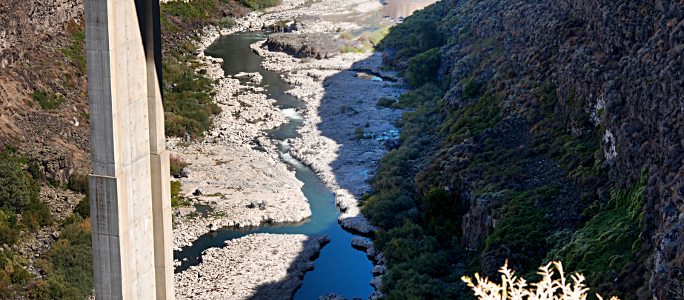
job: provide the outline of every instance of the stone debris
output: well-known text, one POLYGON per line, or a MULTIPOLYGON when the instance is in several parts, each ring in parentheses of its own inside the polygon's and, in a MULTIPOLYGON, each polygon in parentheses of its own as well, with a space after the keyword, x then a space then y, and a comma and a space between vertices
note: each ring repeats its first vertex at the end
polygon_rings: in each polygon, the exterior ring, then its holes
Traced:
POLYGON ((268 51, 261 41, 251 45, 252 50, 265 58, 261 65, 267 70, 286 73, 282 78, 294 86, 288 93, 305 100, 307 105, 303 113, 305 121, 297 131, 301 134, 300 138, 290 139, 292 157, 311 167, 318 176, 336 194, 336 204, 341 212, 339 219, 340 225, 347 229, 363 233, 373 232, 378 229, 371 225, 360 212, 355 195, 360 195, 371 189, 365 176, 359 176, 359 170, 375 170, 378 166, 377 162, 386 152, 381 141, 373 139, 364 139, 349 143, 355 136, 355 131, 357 127, 380 136, 384 132, 399 132, 391 123, 400 118, 402 110, 385 109, 381 110, 376 109, 377 100, 382 97, 395 97, 405 92, 402 88, 390 86, 382 82, 362 79, 356 77, 358 69, 382 72, 384 78, 395 78, 395 73, 378 70, 382 64, 382 57, 380 53, 369 54, 347 53, 330 58, 306 63, 295 63, 297 59, 284 53, 268 51), (350 86, 356 87, 350 90, 350 86))
POLYGON ((266 209, 267 205, 267 201, 265 200, 260 200, 262 201, 256 200, 252 200, 250 204, 247 206, 250 208, 258 208, 262 210, 266 209))
POLYGON ((307 271, 313 269, 312 258, 318 254, 323 245, 331 241, 327 235, 309 236, 301 235, 253 234, 238 239, 226 241, 224 248, 211 248, 203 252, 201 263, 175 275, 175 299, 289 299, 301 284, 302 278, 307 271))
POLYGON ((318 300, 348 300, 344 296, 335 294, 333 293, 329 293, 325 295, 327 296, 319 296, 318 300))
POLYGON ((241 72, 233 76, 238 78, 243 77, 249 77, 250 81, 251 82, 257 84, 261 84, 263 77, 260 73, 256 72, 251 73, 241 72))
POLYGON ((379 290, 381 286, 382 282, 381 280, 382 276, 378 276, 376 277, 375 277, 371 280, 370 285, 372 286, 377 290, 379 290))
POLYGON ((201 186, 197 188, 193 193, 194 196, 200 196, 204 195, 204 188, 201 186))
POLYGON ((386 274, 387 270, 387 269, 385 266, 377 265, 375 266, 374 266, 371 272, 374 276, 386 274))
POLYGON ((190 171, 186 168, 180 168, 178 172, 177 178, 188 178, 190 171))
POLYGON ((351 244, 354 248, 355 247, 363 249, 368 249, 373 248, 373 243, 364 238, 360 237, 355 237, 353 238, 352 239, 351 244))

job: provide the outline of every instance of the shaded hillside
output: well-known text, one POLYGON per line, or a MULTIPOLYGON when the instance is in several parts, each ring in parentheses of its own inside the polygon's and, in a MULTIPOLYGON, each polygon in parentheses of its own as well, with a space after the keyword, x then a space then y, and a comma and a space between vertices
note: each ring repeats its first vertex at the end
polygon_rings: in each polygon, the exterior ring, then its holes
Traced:
POLYGON ((682 161, 684 157, 682 90, 682 4, 657 1, 463 1, 443 1, 415 14, 393 29, 383 42, 387 64, 401 71, 414 90, 398 99, 416 110, 404 112, 401 149, 386 155, 373 183, 374 192, 365 197, 364 213, 377 224, 385 227, 375 242, 394 268, 382 281, 390 298, 403 299, 410 295, 425 299, 454 297, 464 290, 458 279, 464 273, 480 272, 492 278, 505 260, 520 273, 534 276, 537 265, 560 258, 569 269, 584 272, 592 288, 604 295, 615 293, 623 299, 666 299, 682 297, 682 246, 680 219, 683 210, 682 161), (439 68, 423 68, 438 56, 439 68))

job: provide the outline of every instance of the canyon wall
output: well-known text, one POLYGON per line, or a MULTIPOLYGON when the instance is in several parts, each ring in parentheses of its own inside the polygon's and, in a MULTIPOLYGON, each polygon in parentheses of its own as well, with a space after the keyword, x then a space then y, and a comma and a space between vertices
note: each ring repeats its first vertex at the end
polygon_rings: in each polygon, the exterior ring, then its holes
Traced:
MULTIPOLYGON (((684 6, 678 1, 545 0, 529 1, 474 1, 452 0, 449 4, 448 28, 455 37, 467 29, 482 39, 497 37, 502 39, 510 60, 514 62, 518 76, 526 76, 533 80, 550 80, 556 87, 560 104, 555 109, 561 112, 570 100, 580 101, 583 110, 590 115, 590 124, 568 124, 568 131, 581 132, 600 130, 602 135, 600 160, 605 162, 611 184, 620 188, 627 188, 639 181, 645 166, 648 176, 643 201, 643 226, 641 255, 649 256, 649 268, 652 272, 647 284, 654 297, 667 300, 682 294, 681 281, 684 268, 684 183, 682 164, 684 157, 684 140, 681 135, 684 124, 684 79, 682 75, 684 64, 684 6)), ((484 231, 475 229, 492 225, 478 223, 485 222, 478 202, 464 220, 464 228, 476 228, 463 231, 467 241, 474 241, 473 246, 483 239, 484 231)), ((465 55, 458 51, 458 42, 443 47, 443 61, 451 66, 452 72, 465 55)), ((509 98, 527 97, 531 91, 510 89, 509 98)))
MULTIPOLYGON (((0 4, 0 46, 0 68, 6 68, 14 65, 19 62, 30 63, 31 58, 26 55, 36 47, 41 46, 40 39, 44 39, 46 35, 63 32, 67 23, 71 20, 81 21, 83 14, 83 0, 32 0, 28 1, 10 0, 2 0, 0 4)), ((35 49, 40 51, 45 49, 35 49)))

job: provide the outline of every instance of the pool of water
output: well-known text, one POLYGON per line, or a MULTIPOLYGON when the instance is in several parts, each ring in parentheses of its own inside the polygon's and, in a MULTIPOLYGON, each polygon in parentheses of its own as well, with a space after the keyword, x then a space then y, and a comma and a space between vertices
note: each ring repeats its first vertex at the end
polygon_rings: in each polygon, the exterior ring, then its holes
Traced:
MULTIPOLYGON (((330 238, 330 243, 323 247, 318 257, 314 262, 314 269, 305 274, 301 288, 294 294, 294 299, 315 299, 330 292, 343 295, 349 299, 354 297, 367 298, 374 289, 368 284, 372 278, 371 270, 373 266, 364 253, 351 247, 351 240, 355 235, 346 231, 339 226, 337 220, 339 212, 334 204, 335 196, 309 168, 287 154, 289 147, 286 142, 280 142, 281 157, 296 173, 296 178, 304 183, 303 192, 310 204, 312 216, 302 222, 279 224, 264 224, 260 227, 244 228, 225 228, 213 233, 202 235, 192 246, 174 254, 174 258, 182 261, 187 258, 180 267, 176 268, 176 272, 182 271, 193 265, 197 265, 201 259, 201 252, 212 247, 224 247, 224 241, 255 233, 298 234, 312 235, 327 234, 330 238)), ((207 55, 224 58, 223 68, 228 76, 243 72, 260 72, 264 79, 261 85, 266 85, 269 97, 275 99, 285 115, 290 119, 290 123, 269 133, 271 138, 278 140, 296 136, 295 128, 304 120, 295 108, 303 107, 304 102, 284 92, 291 87, 279 78, 280 74, 266 71, 260 66, 261 58, 252 52, 248 45, 262 39, 267 39, 267 34, 260 32, 251 32, 222 37, 206 50, 207 55)))

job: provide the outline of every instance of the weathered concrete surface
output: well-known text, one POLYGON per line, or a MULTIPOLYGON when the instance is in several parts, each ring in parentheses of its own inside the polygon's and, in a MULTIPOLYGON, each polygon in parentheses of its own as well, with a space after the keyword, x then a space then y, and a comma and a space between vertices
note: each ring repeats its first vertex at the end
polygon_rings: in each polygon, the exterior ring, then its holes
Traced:
POLYGON ((86 0, 85 7, 88 69, 93 173, 90 177, 91 219, 96 296, 100 299, 164 299, 173 298, 171 236, 171 220, 168 153, 164 147, 163 111, 154 60, 154 32, 151 24, 153 4, 147 3, 146 7, 136 7, 134 0, 86 0), (139 24, 136 11, 146 15, 147 24, 139 24))

